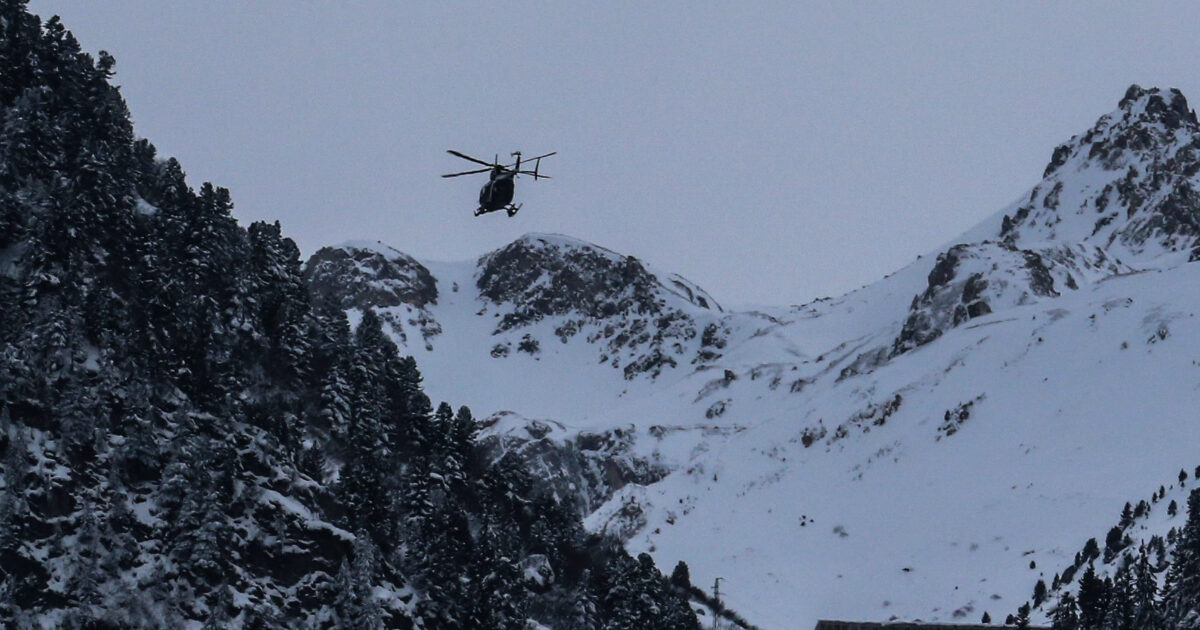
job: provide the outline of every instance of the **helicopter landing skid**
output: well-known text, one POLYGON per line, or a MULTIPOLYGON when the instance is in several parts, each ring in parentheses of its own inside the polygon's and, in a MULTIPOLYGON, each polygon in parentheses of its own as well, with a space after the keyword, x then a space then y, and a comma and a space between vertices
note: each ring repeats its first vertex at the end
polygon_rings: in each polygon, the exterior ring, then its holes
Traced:
POLYGON ((480 216, 489 213, 501 210, 505 210, 509 217, 513 217, 521 208, 523 204, 510 204, 500 208, 493 208, 491 209, 482 207, 478 208, 474 211, 474 216, 480 216))

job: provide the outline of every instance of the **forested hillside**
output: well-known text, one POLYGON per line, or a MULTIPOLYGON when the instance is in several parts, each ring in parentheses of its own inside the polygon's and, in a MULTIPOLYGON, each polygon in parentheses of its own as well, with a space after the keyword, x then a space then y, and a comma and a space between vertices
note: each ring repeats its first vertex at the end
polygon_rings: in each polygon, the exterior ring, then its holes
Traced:
POLYGON ((530 628, 696 628, 696 616, 645 555, 632 559, 619 544, 584 531, 577 516, 553 497, 537 493, 530 477, 513 460, 484 460, 469 409, 430 404, 414 360, 402 356, 370 309, 353 328, 340 305, 313 299, 302 274, 298 248, 274 224, 237 225, 229 192, 208 182, 193 190, 177 160, 159 157, 150 141, 136 139, 123 98, 111 82, 115 60, 105 53, 89 56, 56 18, 43 23, 18 0, 0 3, 0 560, 0 626, 19 628, 530 628))
POLYGON ((1096 537, 1087 540, 1071 561, 1048 581, 1039 578, 1032 590, 1032 598, 1006 619, 1011 623, 1026 623, 1033 614, 1048 618, 1055 630, 1180 630, 1200 627, 1200 488, 1188 489, 1189 473, 1181 469, 1177 483, 1161 486, 1147 499, 1126 503, 1116 522, 1099 543, 1096 537))

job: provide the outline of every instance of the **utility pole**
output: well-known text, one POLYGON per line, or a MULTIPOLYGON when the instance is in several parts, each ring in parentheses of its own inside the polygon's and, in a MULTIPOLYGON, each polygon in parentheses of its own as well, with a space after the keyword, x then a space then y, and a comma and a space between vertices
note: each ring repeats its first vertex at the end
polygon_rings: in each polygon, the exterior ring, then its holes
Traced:
POLYGON ((718 577, 714 579, 713 594, 714 601, 713 610, 713 621, 712 630, 720 630, 721 625, 721 619, 720 612, 723 608, 720 598, 719 582, 726 578, 718 577))

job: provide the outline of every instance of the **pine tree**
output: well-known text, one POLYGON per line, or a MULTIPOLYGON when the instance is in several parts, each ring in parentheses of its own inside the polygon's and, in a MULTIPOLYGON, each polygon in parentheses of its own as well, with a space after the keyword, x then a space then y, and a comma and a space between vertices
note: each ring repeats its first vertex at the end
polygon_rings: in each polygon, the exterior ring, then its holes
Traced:
POLYGON ((134 565, 139 553, 137 541, 132 533, 136 524, 136 519, 128 504, 127 492, 115 468, 112 468, 107 483, 110 490, 108 510, 102 528, 102 538, 105 542, 103 554, 101 558, 101 569, 108 577, 118 576, 125 570, 134 565))
POLYGON ((1110 563, 1118 552, 1122 549, 1123 534, 1122 530, 1118 525, 1111 528, 1106 536, 1104 555, 1104 563, 1110 563))
POLYGON ((581 576, 578 591, 573 609, 566 630, 600 630, 601 624, 598 600, 592 587, 591 571, 585 569, 581 576))
POLYGON ((1156 577, 1150 563, 1147 550, 1143 547, 1139 552, 1136 560, 1133 565, 1132 592, 1133 626, 1143 630, 1154 630, 1161 627, 1161 622, 1158 603, 1158 585, 1156 577))
POLYGON ((208 596, 208 607, 207 618, 201 630, 218 630, 229 627, 234 613, 234 604, 233 595, 230 588, 227 584, 222 584, 214 589, 208 596))
POLYGON ((1051 613, 1051 619, 1053 630, 1079 630, 1080 626, 1078 607, 1075 598, 1069 591, 1065 591, 1060 596, 1058 603, 1051 613))
POLYGON ((79 626, 87 620, 94 620, 100 611, 101 599, 101 584, 104 579, 101 571, 100 560, 102 550, 100 536, 100 527, 95 513, 94 493, 84 499, 77 526, 75 543, 69 550, 69 575, 67 581, 67 590, 73 597, 75 606, 74 613, 79 626))
POLYGON ((463 405, 455 415, 449 430, 449 438, 450 450, 447 461, 447 468, 454 482, 460 484, 464 483, 468 477, 478 475, 482 468, 482 463, 478 461, 476 454, 476 442, 478 430, 469 408, 463 405))
POLYGON ((1033 593, 1033 606, 1036 607, 1040 606, 1045 600, 1047 596, 1047 588, 1044 580, 1039 579, 1036 583, 1033 593))
POLYGON ((617 630, 651 627, 663 628, 663 630, 698 630, 698 624, 685 603, 677 598, 664 598, 665 584, 655 568, 651 557, 643 552, 636 560, 618 557, 610 570, 611 584, 605 602, 610 614, 607 627, 617 630))
POLYGON ((1103 626, 1107 630, 1136 630, 1134 623, 1135 614, 1134 605, 1134 595, 1128 569, 1122 566, 1115 573, 1109 593, 1103 626))
POLYGON ((670 580, 671 584, 677 588, 686 591, 691 588, 691 584, 689 567, 684 561, 680 560, 676 565, 671 575, 670 580))
MULTIPOLYGON (((486 528, 475 549, 464 548, 470 582, 470 598, 466 600, 473 602, 462 618, 466 621, 465 627, 481 627, 519 630, 526 627, 528 593, 522 583, 521 571, 513 560, 519 553, 519 542, 514 536, 497 528, 486 528)), ((454 579, 451 573, 443 576, 444 580, 454 579)), ((457 542, 465 542, 465 538, 458 538, 457 542)))
POLYGON ((1079 616, 1079 626, 1081 630, 1101 630, 1107 606, 1108 595, 1104 581, 1097 576, 1093 566, 1089 565, 1084 574, 1080 579, 1078 596, 1079 616))
POLYGON ((390 364, 395 355, 395 346, 384 334, 379 320, 373 311, 367 310, 355 334, 351 372, 352 386, 351 419, 344 463, 340 477, 339 496, 349 510, 349 525, 369 532, 378 545, 391 539, 392 529, 390 525, 394 514, 392 485, 388 482, 395 468, 384 424, 389 413, 387 393, 390 364))
POLYGON ((1180 628, 1193 628, 1200 627, 1200 488, 1195 488, 1189 495, 1187 507, 1187 521, 1178 534, 1162 598, 1163 613, 1168 623, 1173 624, 1180 628))
POLYGON ((1029 628, 1031 609, 1029 601, 1019 607, 1014 619, 1014 625, 1018 628, 1029 628))
MULTIPOLYGON (((8 408, 4 407, 0 412, 0 435, 7 437, 7 443, 3 458, 3 471, 4 487, 0 491, 0 561, 0 566, 18 566, 18 559, 21 542, 25 537, 22 515, 27 514, 29 508, 24 496, 26 474, 29 468, 27 461, 28 447, 24 431, 12 425, 8 408)), ((6 579, 10 577, 6 570, 3 575, 6 579)))

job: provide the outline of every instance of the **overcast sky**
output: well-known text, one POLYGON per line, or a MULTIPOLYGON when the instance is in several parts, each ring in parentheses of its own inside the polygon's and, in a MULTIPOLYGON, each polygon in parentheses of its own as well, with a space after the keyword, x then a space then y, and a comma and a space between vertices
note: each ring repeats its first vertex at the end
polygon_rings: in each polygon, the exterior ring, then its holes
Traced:
POLYGON ((425 260, 469 260, 529 232, 557 232, 585 239, 681 273, 727 304, 789 304, 841 293, 876 279, 953 238, 1036 185, 1054 147, 1114 108, 1129 84, 1178 88, 1200 100, 1195 29, 1200 9, 1195 3, 551 2, 103 2, 34 0, 29 7, 44 17, 58 13, 88 51, 109 50, 138 133, 181 161, 194 187, 207 180, 231 189, 239 220, 278 219, 305 253, 350 239, 378 239, 425 260), (471 166, 444 153, 450 147, 475 155, 560 152, 541 165, 552 181, 518 180, 517 199, 526 205, 516 218, 471 215, 484 176, 441 179, 438 175, 471 166))

